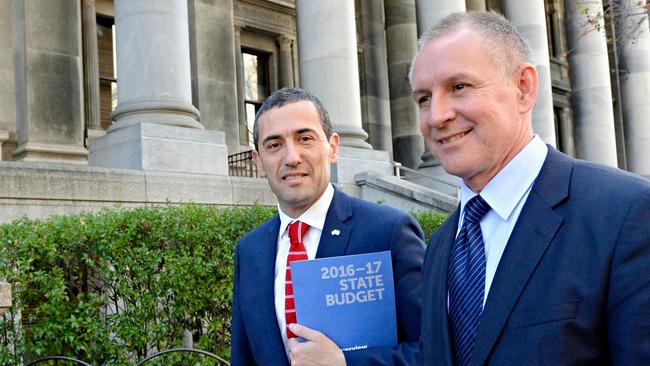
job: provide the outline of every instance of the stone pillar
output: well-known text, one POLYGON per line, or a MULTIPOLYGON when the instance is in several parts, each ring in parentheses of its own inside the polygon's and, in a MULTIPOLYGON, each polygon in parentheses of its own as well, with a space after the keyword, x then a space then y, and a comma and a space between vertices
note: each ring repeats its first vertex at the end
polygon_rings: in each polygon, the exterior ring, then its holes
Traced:
POLYGON ((573 111, 570 109, 561 107, 558 116, 561 122, 558 125, 559 134, 558 139, 558 146, 562 146, 562 152, 568 155, 573 157, 577 157, 575 143, 573 115, 573 111))
POLYGON ((0 161, 5 160, 10 157, 13 149, 9 149, 7 141, 12 137, 15 147, 15 132, 16 128, 14 112, 15 110, 15 101, 14 60, 12 36, 12 0, 0 0, 0 34, 0 161))
POLYGON ((201 129, 204 127, 197 121, 199 113, 192 103, 189 46, 188 11, 187 3, 170 0, 115 0, 116 52, 117 56, 118 92, 118 104, 113 113, 114 123, 108 131, 114 131, 144 122, 201 129))
POLYGON ((572 105, 574 112, 574 137, 576 152, 578 158, 617 167, 616 138, 615 134, 609 64, 604 21, 600 19, 598 26, 586 24, 583 12, 586 8, 589 14, 603 14, 603 7, 601 2, 589 1, 565 1, 567 36, 570 51, 569 56, 572 91, 572 105))
POLYGON ((86 137, 89 139, 105 135, 105 131, 101 128, 100 111, 99 70, 97 35, 97 26, 95 4, 95 0, 82 0, 81 5, 82 19, 83 66, 85 121, 86 137))
POLYGON ((620 37, 620 45, 621 94, 627 158, 627 167, 630 171, 650 178, 650 60, 650 34, 648 20, 643 11, 643 6, 636 0, 618 0, 618 5, 624 14, 639 14, 619 18, 617 24, 620 37))
POLYGON ((294 41, 290 38, 282 35, 277 38, 279 49, 280 83, 280 87, 291 87, 295 86, 293 78, 293 61, 292 48, 294 41))
POLYGON ((340 134, 342 146, 370 149, 370 145, 366 141, 367 133, 362 129, 355 20, 354 1, 345 0, 312 1, 298 0, 296 3, 299 50, 301 86, 315 94, 323 103, 331 116, 334 130, 340 134))
POLYGON ((417 17, 418 35, 422 34, 441 19, 450 13, 464 11, 466 10, 465 0, 416 0, 417 12, 417 17))
POLYGON ((227 159, 223 132, 203 130, 203 126, 198 121, 198 111, 192 104, 189 33, 188 22, 188 5, 186 1, 166 0, 115 0, 115 9, 118 94, 118 105, 113 114, 115 122, 109 129, 107 136, 90 140, 90 165, 121 168, 196 173, 227 174, 227 159))
POLYGON ((239 105, 237 97, 237 77, 236 58, 239 48, 235 48, 235 37, 233 13, 233 0, 189 0, 190 8, 189 17, 191 32, 194 37, 190 37, 190 49, 193 56, 194 68, 193 81, 197 90, 195 103, 201 114, 201 124, 208 130, 224 131, 229 152, 234 153, 239 151, 240 130, 237 122, 239 117, 239 105))
POLYGON ((466 0, 466 5, 467 11, 485 11, 487 10, 486 1, 484 0, 466 0))
POLYGON ((525 7, 520 0, 503 0, 504 15, 518 28, 530 44, 532 51, 529 61, 536 66, 539 75, 538 98, 532 114, 533 131, 541 137, 543 141, 556 147, 556 138, 554 121, 550 67, 544 1, 538 0, 526 2, 525 7))
POLYGON ((415 0, 385 0, 386 28, 386 36, 388 52, 388 62, 390 93, 390 100, 394 159, 407 167, 415 169, 419 166, 421 156, 424 151, 424 142, 419 129, 419 122, 418 109, 411 96, 411 90, 408 75, 411 62, 417 50, 417 31, 415 7, 415 0))
MULTIPOLYGON (((451 13, 466 10, 464 0, 416 0, 417 12, 418 34, 419 37, 429 28, 443 18, 451 13)), ((418 169, 424 173, 435 177, 448 183, 457 185, 460 181, 457 177, 447 174, 438 161, 431 153, 429 148, 425 146, 424 152, 421 157, 422 161, 418 169)), ((411 101, 414 106, 416 108, 415 104, 411 101)))
POLYGON ((239 141, 240 145, 249 145, 248 136, 248 130, 246 118, 245 103, 244 105, 245 97, 245 78, 243 70, 243 57, 241 51, 241 32, 244 26, 236 25, 234 27, 235 51, 235 60, 237 84, 237 95, 238 117, 237 121, 239 126, 239 141))
POLYGON ((384 28, 384 0, 361 0, 359 8, 361 29, 360 31, 361 37, 360 45, 363 49, 363 58, 359 61, 362 65, 362 88, 361 103, 365 116, 363 126, 368 133, 370 143, 374 149, 393 152, 393 144, 391 126, 391 110, 389 90, 389 76, 387 62, 387 50, 386 36, 384 28))
POLYGON ((15 109, 18 145, 13 154, 15 160, 30 161, 48 161, 86 164, 87 151, 84 147, 84 139, 82 65, 82 54, 80 14, 80 2, 76 0, 42 1, 35 0, 13 1, 13 30, 15 83, 15 109))

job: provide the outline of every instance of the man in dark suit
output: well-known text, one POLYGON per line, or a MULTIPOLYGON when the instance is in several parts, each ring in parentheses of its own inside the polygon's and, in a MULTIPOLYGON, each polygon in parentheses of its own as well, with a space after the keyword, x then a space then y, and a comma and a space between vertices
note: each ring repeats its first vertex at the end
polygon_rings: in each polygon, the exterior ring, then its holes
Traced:
POLYGON ((489 13, 469 13, 451 14, 423 35, 413 62, 411 78, 414 100, 419 105, 421 130, 431 150, 447 172, 463 179, 461 205, 436 233, 428 246, 423 271, 423 308, 421 345, 424 365, 638 365, 650 363, 650 185, 647 180, 615 169, 573 159, 544 144, 532 131, 531 112, 537 96, 538 75, 534 66, 526 62, 529 46, 514 26, 503 17, 489 13))
POLYGON ((424 252, 423 234, 413 218, 394 209, 349 197, 330 184, 330 165, 336 162, 340 137, 333 132, 328 114, 319 100, 305 90, 286 88, 274 93, 266 100, 257 114, 253 132, 255 147, 253 157, 260 174, 265 177, 278 200, 278 214, 241 239, 236 247, 235 262, 231 357, 232 365, 342 365, 414 364, 420 331, 421 269, 424 252), (399 346, 394 349, 380 348, 343 352, 322 333, 297 324, 286 325, 295 321, 293 299, 289 288, 290 274, 286 270, 288 259, 303 255, 307 259, 385 251, 391 251, 394 276, 399 346), (304 248, 296 253, 290 235, 298 235, 304 243, 304 248), (306 233, 290 234, 293 227, 306 228, 306 233), (295 336, 308 340, 301 344, 295 336))

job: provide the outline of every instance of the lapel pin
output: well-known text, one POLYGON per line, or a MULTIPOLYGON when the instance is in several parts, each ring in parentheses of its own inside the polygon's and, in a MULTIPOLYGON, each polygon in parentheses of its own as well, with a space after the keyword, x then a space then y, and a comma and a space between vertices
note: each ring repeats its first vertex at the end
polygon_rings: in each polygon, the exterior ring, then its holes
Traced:
POLYGON ((335 236, 339 236, 340 232, 340 230, 336 229, 335 229, 331 231, 331 235, 335 236))

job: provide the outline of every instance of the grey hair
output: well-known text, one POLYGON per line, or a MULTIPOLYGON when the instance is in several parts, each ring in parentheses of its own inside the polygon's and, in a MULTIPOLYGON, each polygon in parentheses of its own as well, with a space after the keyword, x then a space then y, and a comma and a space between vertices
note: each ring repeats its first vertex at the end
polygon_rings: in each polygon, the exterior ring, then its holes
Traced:
POLYGON ((469 12, 455 12, 445 17, 421 35, 418 41, 417 53, 412 61, 409 73, 409 80, 412 81, 412 72, 415 61, 421 50, 432 41, 461 29, 468 27, 481 33, 486 39, 486 48, 496 64, 500 67, 505 78, 515 72, 520 65, 528 60, 531 54, 531 48, 528 42, 517 28, 502 15, 495 12, 471 11, 469 12))
POLYGON ((312 93, 303 89, 286 87, 273 92, 264 102, 256 114, 253 129, 253 137, 255 150, 259 151, 258 143, 259 135, 259 119, 264 113, 272 109, 281 107, 287 104, 303 101, 311 102, 317 109, 322 128, 328 140, 332 134, 332 124, 328 113, 321 101, 312 93))

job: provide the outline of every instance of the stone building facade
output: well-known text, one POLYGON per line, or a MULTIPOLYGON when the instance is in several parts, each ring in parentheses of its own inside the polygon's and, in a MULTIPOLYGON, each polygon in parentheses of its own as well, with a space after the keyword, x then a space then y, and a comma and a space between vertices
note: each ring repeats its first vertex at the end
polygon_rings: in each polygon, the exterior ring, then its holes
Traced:
POLYGON ((409 209, 453 210, 455 179, 446 175, 425 147, 419 132, 417 110, 412 101, 407 76, 419 33, 452 11, 491 10, 501 12, 522 30, 534 49, 531 59, 540 73, 540 92, 533 118, 534 130, 545 141, 572 156, 613 166, 650 177, 650 32, 646 5, 634 0, 427 0, 0 0, 0 188, 0 223, 22 215, 38 217, 120 204, 124 206, 189 201, 221 205, 274 204, 274 199, 263 180, 256 178, 250 160, 252 120, 263 99, 282 86, 299 86, 314 92, 330 111, 336 131, 342 136, 341 158, 333 170, 333 181, 351 194, 409 209), (619 14, 611 18, 601 14, 619 14))

